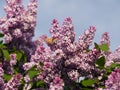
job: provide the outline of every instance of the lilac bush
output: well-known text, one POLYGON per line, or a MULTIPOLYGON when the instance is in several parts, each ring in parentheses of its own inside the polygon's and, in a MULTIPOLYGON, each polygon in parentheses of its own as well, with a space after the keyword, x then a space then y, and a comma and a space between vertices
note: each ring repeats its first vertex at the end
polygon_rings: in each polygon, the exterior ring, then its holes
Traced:
POLYGON ((44 35, 40 36, 35 40, 31 40, 34 35, 36 25, 37 9, 37 0, 31 0, 26 9, 24 7, 22 0, 6 0, 7 5, 4 7, 5 13, 6 11, 6 16, 0 18, 0 28, 1 32, 0 37, 1 38, 0 45, 0 89, 3 90, 119 90, 120 62, 120 47, 118 47, 113 53, 110 49, 110 38, 107 32, 103 33, 100 42, 92 44, 95 35, 96 29, 94 26, 90 26, 89 28, 85 30, 83 34, 82 33, 76 41, 74 28, 71 17, 66 18, 60 26, 59 22, 55 19, 51 23, 52 25, 49 30, 51 37, 44 35))

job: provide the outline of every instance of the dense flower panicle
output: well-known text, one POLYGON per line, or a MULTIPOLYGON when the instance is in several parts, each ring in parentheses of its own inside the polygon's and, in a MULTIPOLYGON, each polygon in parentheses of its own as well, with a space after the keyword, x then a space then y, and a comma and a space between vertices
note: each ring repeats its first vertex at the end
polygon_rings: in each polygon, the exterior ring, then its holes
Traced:
POLYGON ((55 50, 55 51, 52 55, 53 59, 59 60, 64 57, 65 57, 65 56, 64 52, 60 49, 59 49, 55 50))
MULTIPOLYGON (((54 62, 53 64, 52 59, 51 50, 49 48, 45 48, 42 46, 38 46, 36 50, 34 55, 32 55, 31 59, 31 63, 32 61, 35 65, 35 62, 38 66, 39 63, 43 63, 43 68, 42 66, 43 72, 39 73, 38 77, 37 78, 44 81, 44 82, 49 83, 50 83, 50 80, 52 80, 55 74, 54 71, 53 66, 54 68, 54 62)), ((23 66, 25 70, 26 67, 25 67, 27 63, 26 62, 23 66)), ((30 69, 29 67, 27 70, 30 69)))
MULTIPOLYGON (((84 32, 83 37, 77 42, 75 42, 75 35, 73 26, 71 18, 66 18, 61 26, 58 25, 58 21, 54 19, 52 23, 52 27, 50 28, 50 32, 52 36, 53 37, 49 38, 48 37, 44 35, 41 39, 45 41, 48 46, 50 47, 49 50, 44 48, 42 43, 39 47, 39 44, 36 50, 34 55, 32 55, 31 60, 31 61, 39 63, 39 62, 43 62, 44 66, 43 67, 43 71, 38 77, 39 79, 44 81, 45 82, 49 84, 51 80, 53 80, 55 75, 62 75, 62 73, 65 73, 64 70, 66 70, 66 72, 67 73, 69 78, 74 81, 78 81, 78 79, 80 76, 84 76, 93 78, 95 74, 95 72, 92 76, 91 72, 95 70, 96 72, 94 64, 96 59, 100 56, 100 52, 95 49, 94 49, 89 52, 87 50, 91 44, 96 30, 95 27, 91 26, 89 29, 84 32), (78 49, 79 43, 79 41, 81 42, 82 40, 81 46, 79 47, 81 50, 78 49), (56 40, 56 38, 58 39, 54 42, 53 43, 55 37, 56 40), (82 44, 86 43, 85 44, 85 45, 82 44), (84 47, 83 48, 83 49, 80 48, 84 47), (81 71, 82 69, 82 73, 81 71)), ((50 87, 51 89, 51 85, 50 83, 50 87)))
POLYGON ((17 61, 16 58, 16 54, 10 54, 10 59, 11 57, 10 64, 12 66, 16 65, 17 61))
POLYGON ((52 36, 52 38, 56 38, 57 36, 57 39, 54 45, 51 45, 50 47, 55 50, 56 49, 60 48, 64 49, 65 46, 66 48, 69 44, 74 42, 75 38, 75 34, 72 22, 71 18, 66 18, 61 26, 58 25, 58 21, 54 19, 52 23, 52 27, 50 28, 50 32, 52 36))
POLYGON ((27 9, 25 9, 22 3, 22 0, 6 0, 7 4, 4 8, 4 9, 6 13, 6 17, 4 17, 0 18, 0 30, 3 32, 5 40, 3 41, 8 44, 11 42, 11 45, 9 46, 13 47, 16 46, 16 48, 26 50, 25 52, 29 52, 26 54, 30 55, 30 53, 32 53, 33 48, 36 48, 34 44, 34 42, 32 42, 32 38, 34 35, 34 31, 36 24, 37 7, 37 0, 30 0, 30 2, 27 7, 27 9))
POLYGON ((16 4, 18 4, 22 2, 22 0, 6 0, 7 4, 11 6, 11 5, 16 4))
POLYGON ((26 70, 26 71, 33 67, 33 66, 37 64, 34 62, 27 62, 29 63, 25 63, 23 66, 24 70, 26 70))
POLYGON ((24 78, 24 80, 27 84, 30 80, 30 79, 29 75, 26 75, 24 78))
POLYGON ((4 39, 6 44, 10 43, 12 40, 12 38, 10 34, 8 32, 6 35, 5 33, 4 39))
POLYGON ((95 27, 91 26, 90 28, 89 26, 89 30, 88 28, 84 33, 84 35, 80 35, 78 41, 77 47, 81 50, 85 50, 89 48, 89 47, 92 43, 92 41, 94 37, 96 31, 95 27))
POLYGON ((115 63, 119 63, 120 65, 120 45, 114 52, 110 52, 109 50, 109 52, 105 54, 106 60, 107 63, 105 65, 106 67, 111 65, 111 64, 115 62, 115 63))
POLYGON ((64 86, 63 80, 59 77, 55 77, 53 81, 53 82, 50 83, 50 87, 49 90, 63 90, 63 86, 64 86))
POLYGON ((0 89, 2 89, 2 87, 3 87, 5 82, 4 81, 3 77, 4 73, 4 71, 2 67, 2 63, 0 63, 0 89))
POLYGON ((22 33, 20 29, 16 29, 13 33, 13 35, 17 38, 22 37, 22 33))
POLYGON ((42 37, 43 36, 39 37, 36 39, 35 39, 34 43, 38 46, 43 46, 43 43, 44 39, 43 41, 42 37))
POLYGON ((24 8, 22 4, 22 3, 19 2, 20 0, 19 1, 15 0, 6 0, 7 4, 8 5, 4 7, 5 12, 6 10, 7 18, 16 17, 17 15, 21 15, 21 12, 24 12, 24 8))
POLYGON ((119 69, 115 69, 108 77, 108 80, 105 81, 105 85, 107 87, 103 90, 119 90, 120 88, 120 70, 119 69))
POLYGON ((60 30, 60 26, 57 24, 59 24, 57 20, 55 18, 52 22, 52 26, 49 31, 50 31, 50 32, 53 38, 54 37, 58 37, 59 35, 60 30))
POLYGON ((23 90, 30 90, 31 88, 31 84, 25 84, 23 88, 23 90))
POLYGON ((116 57, 114 53, 110 52, 109 52, 106 54, 105 55, 106 60, 107 64, 106 62, 105 67, 107 67, 111 65, 113 62, 114 64, 114 60, 116 60, 116 57))
POLYGON ((68 71, 68 75, 71 80, 76 81, 78 80, 79 76, 80 76, 78 71, 77 70, 73 70, 69 72, 68 71))
POLYGON ((5 84, 4 89, 5 90, 18 90, 19 85, 20 86, 22 78, 23 78, 21 74, 17 74, 13 76, 8 82, 8 83, 5 84))
POLYGON ((4 75, 4 70, 2 68, 2 63, 0 63, 0 77, 4 75))
POLYGON ((114 61, 118 63, 120 63, 120 45, 113 53, 115 57, 114 61))
MULTIPOLYGON (((96 52, 94 49, 93 51, 86 53, 78 53, 78 55, 71 56, 70 54, 68 61, 67 59, 65 62, 66 67, 70 70, 71 67, 71 71, 69 72, 68 71, 68 76, 70 76, 70 73, 72 75, 70 72, 72 72, 72 70, 76 69, 75 70, 77 69, 78 71, 75 73, 73 73, 77 75, 75 76, 77 76, 75 81, 77 81, 78 77, 82 76, 91 77, 93 78, 95 74, 95 73, 96 72, 92 73, 93 70, 98 70, 94 68, 96 67, 94 65, 96 64, 94 64, 96 59, 100 56, 99 52, 96 52)), ((96 73, 98 73, 97 71, 96 73)))
POLYGON ((102 44, 106 44, 110 45, 110 39, 109 34, 110 33, 106 32, 104 34, 103 32, 100 43, 102 44))

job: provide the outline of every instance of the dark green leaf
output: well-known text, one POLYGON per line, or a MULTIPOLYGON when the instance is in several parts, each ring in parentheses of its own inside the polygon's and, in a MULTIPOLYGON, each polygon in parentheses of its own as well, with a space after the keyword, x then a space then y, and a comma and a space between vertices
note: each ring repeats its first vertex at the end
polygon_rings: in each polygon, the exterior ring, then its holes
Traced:
POLYGON ((10 58, 8 50, 2 50, 4 57, 8 60, 10 60, 10 58))
POLYGON ((44 63, 40 62, 40 64, 39 62, 40 66, 44 66, 44 63))
POLYGON ((83 90, 93 90, 95 89, 85 88, 80 89, 83 90))
POLYGON ((17 66, 14 66, 14 73, 17 74, 19 73, 19 70, 17 66))
POLYGON ((0 44, 3 44, 3 40, 2 41, 1 39, 0 44))
POLYGON ((4 74, 4 76, 3 76, 6 81, 9 81, 11 79, 12 75, 4 74))
POLYGON ((64 90, 71 90, 71 88, 67 86, 64 86, 64 90))
POLYGON ((0 37, 4 37, 4 34, 0 33, 0 37))
POLYGON ((40 80, 41 81, 37 81, 36 84, 37 87, 44 87, 44 82, 40 80))
POLYGON ((98 68, 103 69, 105 64, 105 57, 104 56, 100 57, 100 58, 95 61, 97 62, 95 62, 98 67, 98 68))
POLYGON ((23 90, 25 83, 25 82, 22 78, 21 83, 18 89, 19 90, 23 90))
POLYGON ((96 49, 99 50, 100 50, 100 48, 98 44, 96 43, 94 43, 96 49))
POLYGON ((92 86, 95 82, 96 84, 97 80, 87 79, 89 80, 84 80, 80 83, 84 86, 87 87, 88 86, 92 86))
POLYGON ((24 55, 24 61, 27 62, 27 56, 24 55))

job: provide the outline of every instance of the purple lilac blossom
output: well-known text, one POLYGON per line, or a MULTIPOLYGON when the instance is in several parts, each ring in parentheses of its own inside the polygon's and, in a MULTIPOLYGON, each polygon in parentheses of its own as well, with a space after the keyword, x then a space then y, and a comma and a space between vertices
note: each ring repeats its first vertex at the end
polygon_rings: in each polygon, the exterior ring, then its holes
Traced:
POLYGON ((6 15, 5 17, 1 17, 0 20, 0 30, 4 35, 4 41, 6 44, 10 44, 10 48, 16 46, 17 49, 21 49, 25 50, 26 54, 30 55, 31 52, 32 54, 33 49, 36 48, 33 41, 32 40, 33 35, 34 37, 34 32, 36 24, 37 10, 37 0, 30 0, 30 3, 28 4, 26 10, 24 7, 22 3, 22 0, 6 0, 7 5, 4 7, 5 13, 6 11, 6 15))
POLYGON ((13 76, 4 86, 4 90, 18 90, 18 86, 19 87, 21 83, 21 79, 23 78, 21 74, 17 74, 13 76))
POLYGON ((108 80, 105 81, 105 87, 107 87, 103 90, 119 90, 120 88, 120 70, 119 69, 115 69, 108 77, 108 80))

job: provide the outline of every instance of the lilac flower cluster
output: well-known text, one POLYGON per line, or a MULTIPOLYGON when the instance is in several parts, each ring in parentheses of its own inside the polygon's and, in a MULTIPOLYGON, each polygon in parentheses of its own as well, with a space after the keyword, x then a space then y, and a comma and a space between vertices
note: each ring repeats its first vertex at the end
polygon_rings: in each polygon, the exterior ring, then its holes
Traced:
POLYGON ((19 85, 20 86, 22 78, 23 78, 22 75, 18 74, 14 75, 9 81, 9 82, 4 85, 4 90, 12 90, 15 89, 13 90, 18 90, 19 85))
POLYGON ((3 80, 4 71, 2 67, 2 63, 0 63, 0 89, 2 89, 4 85, 4 78, 3 80))
POLYGON ((117 63, 115 62, 120 63, 120 46, 113 52, 111 52, 109 47, 110 45, 110 38, 108 33, 106 32, 104 33, 103 34, 101 38, 100 44, 107 44, 108 46, 108 50, 109 48, 108 52, 101 52, 101 55, 104 55, 106 57, 106 61, 107 63, 105 65, 106 67, 111 65, 113 63, 117 63))
MULTIPOLYGON (((48 84, 50 84, 50 89, 52 84, 53 85, 55 83, 50 81, 54 81, 54 76, 59 77, 63 76, 65 78, 63 78, 66 82, 64 83, 70 83, 68 79, 68 82, 67 80, 64 76, 65 73, 69 78, 69 79, 74 81, 77 82, 80 76, 90 77, 93 78, 96 73, 97 75, 97 69, 95 69, 95 65, 94 64, 96 59, 100 56, 100 52, 96 49, 93 49, 89 52, 87 52, 87 50, 91 44, 94 36, 95 31, 96 31, 95 27, 92 27, 92 25, 89 29, 88 28, 82 36, 81 34, 81 38, 79 38, 78 42, 75 42, 75 34, 71 18, 66 18, 62 26, 58 26, 58 22, 57 20, 53 20, 52 27, 50 28, 50 32, 52 35, 51 39, 46 36, 43 36, 37 39, 37 40, 39 43, 36 49, 35 54, 32 55, 29 64, 27 63, 26 62, 23 66, 25 70, 29 70, 33 62, 35 64, 42 62, 43 64, 43 72, 41 72, 37 78, 41 80, 42 80, 48 84), (42 41, 44 40, 48 47, 44 47, 42 41), (93 72, 94 70, 94 74, 93 72)), ((56 84, 55 87, 51 87, 54 88, 58 88, 56 84)), ((62 89, 63 86, 64 85, 60 85, 62 89)))
POLYGON ((50 82, 50 89, 48 90, 59 90, 57 89, 62 90, 64 89, 62 88, 64 85, 63 80, 60 79, 62 78, 57 77, 56 76, 51 84, 50 82))
POLYGON ((34 32, 36 24, 36 20, 37 8, 37 0, 30 0, 30 2, 27 7, 27 9, 25 9, 22 3, 22 0, 6 0, 7 5, 4 7, 5 13, 6 11, 6 16, 1 18, 0 19, 0 29, 1 31, 4 35, 4 41, 6 44, 10 44, 10 47, 16 46, 19 49, 25 48, 26 46, 26 50, 28 48, 33 48, 32 44, 33 46, 32 40, 31 42, 33 35, 34 37, 34 32))
POLYGON ((104 34, 103 32, 100 43, 102 44, 106 44, 110 45, 110 38, 108 33, 106 31, 104 34))
POLYGON ((108 80, 105 81, 105 85, 107 87, 103 90, 119 90, 120 88, 120 70, 119 69, 115 69, 108 77, 108 80))
POLYGON ((89 47, 92 43, 92 41, 94 37, 94 35, 96 31, 95 27, 91 26, 89 29, 84 32, 84 35, 82 35, 79 37, 78 44, 77 46, 79 46, 77 47, 81 49, 79 50, 85 50, 89 48, 89 47))
MULTIPOLYGON (((89 50, 89 48, 92 43, 96 29, 92 26, 86 30, 85 30, 84 34, 79 36, 78 42, 75 41, 75 34, 71 18, 66 18, 61 26, 58 25, 58 21, 54 19, 52 23, 52 27, 50 28, 50 32, 52 36, 53 37, 48 37, 44 35, 37 39, 37 47, 35 52, 31 57, 31 59, 29 63, 33 63, 36 64, 42 62, 43 64, 43 72, 41 72, 37 78, 44 81, 46 83, 50 85, 50 89, 52 84, 53 86, 52 88, 57 88, 57 85, 54 87, 53 82, 50 81, 53 81, 55 76, 58 76, 62 78, 65 84, 66 83, 70 83, 69 80, 73 80, 73 81, 77 82, 80 77, 91 78, 93 78, 97 76, 98 75, 102 75, 100 70, 95 67, 95 61, 102 56, 105 56, 106 60, 106 66, 112 65, 110 64, 114 62, 114 59, 112 58, 111 57, 112 52, 109 51, 109 52, 100 51, 95 48, 89 50), (48 46, 49 47, 44 47, 43 40, 48 46), (63 76, 66 75, 69 77, 69 79, 63 76), (61 77, 62 76, 64 77, 61 77)), ((100 45, 106 44, 110 45, 110 42, 108 33, 105 32, 102 36, 101 39, 100 45)), ((32 65, 33 64, 29 64, 28 69, 27 67, 25 68, 24 66, 28 63, 26 63, 23 65, 24 69, 28 70, 30 65, 32 65)), ((61 85, 62 87, 64 86, 62 85, 61 85)))

